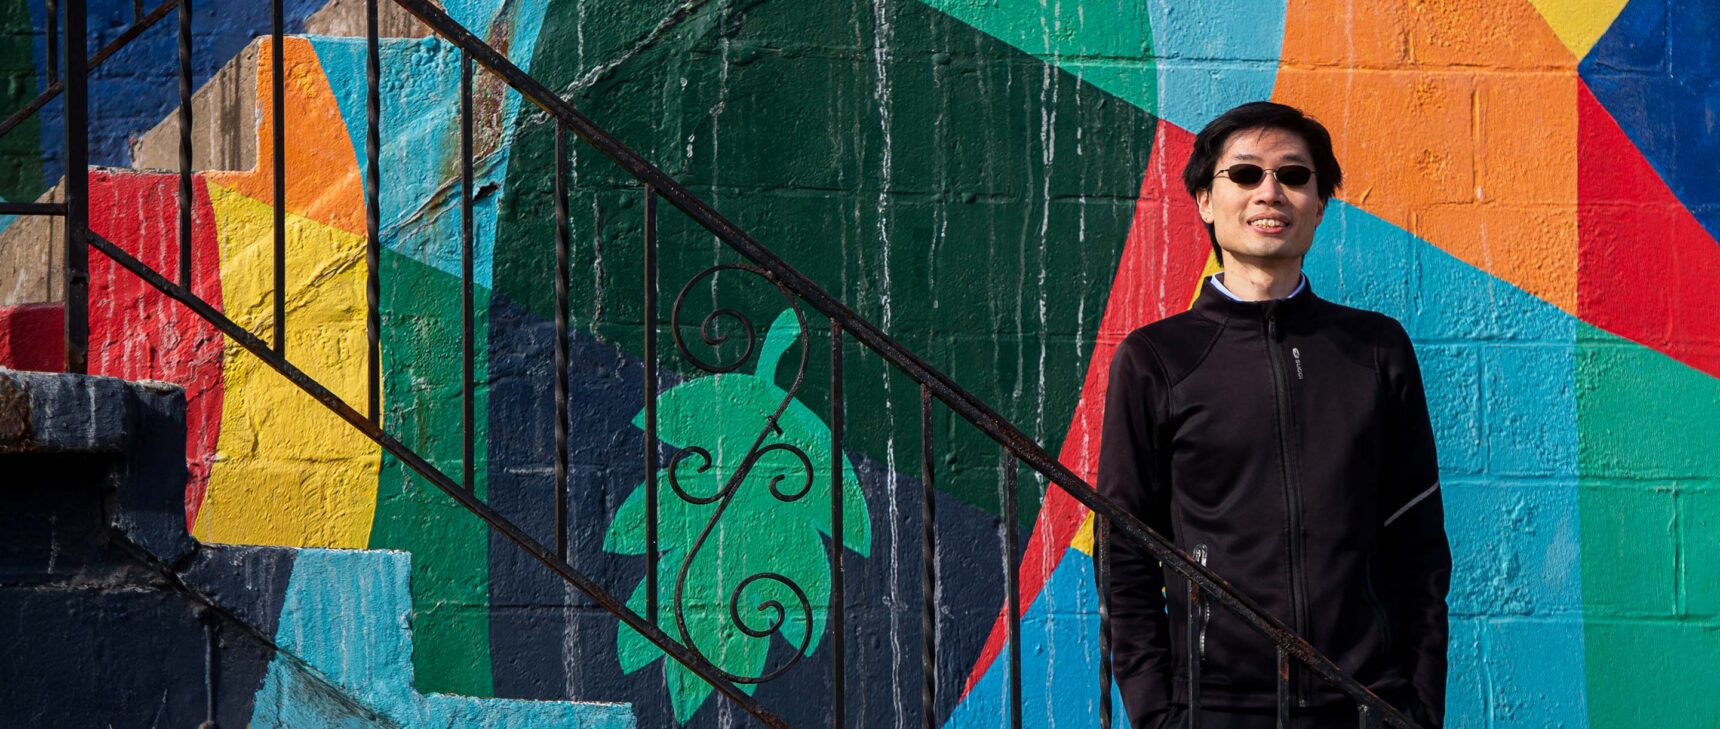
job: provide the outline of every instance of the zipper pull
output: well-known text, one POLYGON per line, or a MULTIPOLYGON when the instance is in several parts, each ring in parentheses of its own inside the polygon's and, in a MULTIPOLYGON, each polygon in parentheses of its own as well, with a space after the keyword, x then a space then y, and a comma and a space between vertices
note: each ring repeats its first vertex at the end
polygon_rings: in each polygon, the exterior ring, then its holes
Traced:
MULTIPOLYGON (((1191 619, 1197 619, 1199 623, 1198 644, 1198 654, 1203 661, 1206 657, 1207 639, 1207 629, 1210 619, 1210 600, 1202 602, 1202 607, 1198 616, 1191 616, 1191 619)), ((1206 543, 1197 544, 1192 555, 1201 566, 1207 566, 1208 560, 1208 549, 1206 543)))

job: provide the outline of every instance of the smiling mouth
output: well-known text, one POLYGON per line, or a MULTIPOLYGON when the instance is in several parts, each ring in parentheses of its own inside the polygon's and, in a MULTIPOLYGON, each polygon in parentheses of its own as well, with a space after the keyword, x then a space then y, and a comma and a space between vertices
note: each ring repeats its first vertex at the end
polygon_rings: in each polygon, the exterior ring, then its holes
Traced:
POLYGON ((1248 221, 1248 225, 1253 229, 1260 232, 1273 233, 1281 232, 1290 226, 1289 221, 1275 218, 1265 217, 1254 219, 1248 221))

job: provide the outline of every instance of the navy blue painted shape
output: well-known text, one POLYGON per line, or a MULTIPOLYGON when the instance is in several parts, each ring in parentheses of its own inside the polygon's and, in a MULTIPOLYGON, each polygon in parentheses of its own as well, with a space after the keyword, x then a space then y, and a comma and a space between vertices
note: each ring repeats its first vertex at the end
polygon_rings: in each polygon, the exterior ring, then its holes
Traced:
POLYGON ((1708 0, 1632 0, 1580 64, 1580 76, 1682 203, 1692 211, 1711 236, 1720 238, 1720 189, 1710 178, 1720 167, 1720 133, 1716 133, 1715 119, 1720 117, 1720 41, 1713 36, 1720 23, 1720 5, 1708 0))
MULTIPOLYGON (((497 697, 627 702, 633 705, 640 726, 675 726, 660 669, 655 665, 630 676, 621 674, 615 644, 617 620, 582 596, 571 595, 559 580, 503 539, 492 535, 490 555, 492 673, 497 697)), ((896 476, 896 510, 888 508, 891 487, 885 464, 850 453, 872 516, 873 551, 870 558, 846 557, 850 726, 893 724, 900 709, 917 716, 921 675, 919 656, 919 478, 896 476)), ((611 517, 643 478, 643 433, 630 422, 642 406, 642 365, 635 357, 577 330, 570 340, 571 465, 569 517, 571 562, 623 599, 644 573, 644 558, 606 553, 601 545, 611 517)), ((497 296, 490 310, 489 504, 539 539, 553 544, 553 357, 554 325, 497 296)), ((940 719, 948 716, 1004 598, 1002 561, 998 518, 941 493, 937 497, 942 602, 950 613, 940 628, 940 719)), ((795 726, 828 726, 829 640, 798 668, 758 689, 757 697, 795 726)), ((735 726, 750 723, 719 697, 712 697, 687 726, 715 727, 727 713, 735 726)), ((779 665, 789 658, 789 645, 775 645, 766 665, 779 665)), ((681 378, 665 371, 659 378, 662 389, 675 385, 681 378)), ((899 467, 917 468, 917 459, 899 453, 899 467)))
MULTIPOLYGON (((626 558, 603 551, 602 541, 608 522, 632 488, 643 479, 643 433, 630 423, 642 406, 640 362, 582 332, 570 335, 570 548, 574 564, 624 598, 639 573, 626 558)), ((570 595, 565 583, 493 531, 490 545, 491 649, 494 687, 498 697, 541 699, 623 700, 610 695, 567 693, 568 673, 595 670, 618 674, 613 642, 614 621, 582 596, 570 595), (567 619, 568 606, 605 616, 578 635, 581 624, 567 619), (566 641, 578 641, 579 660, 563 660, 566 641)), ((489 375, 489 504, 546 545, 554 545, 554 413, 552 372, 554 325, 498 296, 490 306, 489 375)), ((663 377, 663 388, 679 380, 663 377)), ((641 726, 657 726, 641 716, 641 726)))
MULTIPOLYGON (((201 545, 195 557, 181 572, 181 577, 189 586, 203 594, 265 636, 274 636, 280 620, 282 608, 298 550, 293 548, 215 545, 201 545)), ((261 681, 261 673, 255 679, 261 681)))
MULTIPOLYGON (((90 141, 89 164, 128 167, 131 158, 129 143, 168 116, 178 105, 177 16, 170 14, 91 74, 89 96, 90 141)), ((265 0, 193 0, 193 89, 198 88, 255 38, 270 33, 270 3, 265 0)), ((93 54, 132 23, 132 0, 88 0, 89 51, 93 54)), ((40 111, 45 184, 51 185, 64 174, 63 103, 58 98, 40 111)), ((46 88, 45 10, 43 0, 29 0, 32 25, 36 33, 31 57, 37 73, 37 88, 46 88)), ((305 19, 323 5, 327 0, 282 0, 287 33, 302 33, 305 19)), ((146 11, 156 6, 160 0, 144 0, 146 11)))
MULTIPOLYGON (((195 605, 182 595, 168 591, 124 589, 106 585, 49 590, 0 589, 0 613, 7 616, 0 634, 0 719, 5 726, 197 726, 204 720, 204 628, 195 615, 195 605)), ((251 702, 274 651, 228 624, 223 626, 218 660, 217 719, 222 726, 244 726, 249 719, 251 702)))

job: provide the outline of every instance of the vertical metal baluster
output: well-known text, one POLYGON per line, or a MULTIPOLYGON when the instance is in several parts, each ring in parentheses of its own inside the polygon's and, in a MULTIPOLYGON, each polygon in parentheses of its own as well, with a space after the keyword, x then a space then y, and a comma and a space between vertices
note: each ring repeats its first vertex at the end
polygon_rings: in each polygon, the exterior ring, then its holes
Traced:
POLYGON ((648 486, 646 493, 646 617, 655 624, 659 616, 658 495, 658 439, 657 430, 658 380, 656 340, 658 282, 657 277, 657 193, 647 184, 644 188, 644 310, 641 317, 644 322, 644 391, 646 430, 645 447, 645 467, 648 486))
MULTIPOLYGON (((1189 580, 1187 604, 1188 615, 1187 622, 1188 707, 1189 727, 1193 729, 1200 726, 1201 703, 1200 698, 1203 651, 1201 646, 1204 609, 1204 601, 1199 587, 1193 580, 1189 580)), ((1194 558, 1204 567, 1206 560, 1206 553, 1204 545, 1195 547, 1194 558)))
POLYGON ((271 73, 272 127, 271 134, 273 189, 273 211, 274 343, 276 353, 285 358, 286 316, 285 296, 286 292, 286 194, 284 69, 286 62, 284 48, 284 13, 282 0, 272 0, 271 41, 272 64, 271 73))
POLYGON ((920 390, 922 435, 921 439, 922 461, 922 665, 923 674, 922 695, 922 727, 934 729, 936 718, 935 709, 937 672, 936 657, 936 583, 937 577, 935 519, 935 494, 933 461, 932 398, 929 386, 922 384, 920 390))
POLYGON ((1290 723, 1290 694, 1289 690, 1291 665, 1289 655, 1285 647, 1280 645, 1277 650, 1278 659, 1277 664, 1277 723, 1278 729, 1289 729, 1290 723))
POLYGON ((192 287, 192 176, 192 141, 193 121, 192 98, 192 49, 191 26, 192 0, 179 0, 178 13, 178 77, 180 104, 178 116, 179 130, 178 224, 178 283, 189 292, 192 287))
POLYGON ((198 729, 218 729, 217 712, 218 655, 217 651, 218 635, 218 625, 213 611, 206 607, 198 609, 197 616, 204 629, 205 645, 205 720, 198 729))
MULTIPOLYGON (((46 0, 45 11, 47 25, 45 43, 47 81, 50 86, 59 81, 59 33, 59 12, 57 0, 46 0)), ((67 26, 70 27, 69 6, 67 26)))
POLYGON ((1003 472, 1002 476, 1004 535, 1007 567, 1005 578, 1007 620, 1009 704, 1009 729, 1020 729, 1023 710, 1022 703, 1020 633, 1020 568, 1018 487, 1017 483, 1018 465, 1008 446, 1002 446, 1001 453, 1003 472))
POLYGON ((1110 729, 1113 723, 1113 708, 1111 699, 1112 669, 1112 646, 1110 628, 1109 601, 1110 586, 1109 523, 1105 517, 1094 514, 1094 540, 1093 544, 1099 594, 1100 648, 1100 675, 1099 720, 1101 729, 1110 729))
POLYGON ((366 0, 366 75, 367 79, 366 170, 367 286, 367 414, 372 424, 380 424, 380 325, 380 252, 381 248, 380 233, 379 163, 380 149, 380 56, 377 0, 366 0))
POLYGON ((555 472, 556 509, 555 516, 557 553, 564 562, 569 559, 568 530, 568 442, 569 414, 568 410, 569 356, 568 294, 570 275, 570 241, 567 182, 568 172, 565 128, 558 123, 555 127, 555 197, 557 274, 555 292, 555 321, 556 333, 555 356, 555 445, 556 449, 555 472))
POLYGON ((1374 729, 1377 725, 1374 719, 1373 713, 1370 707, 1364 704, 1357 703, 1358 729, 1374 729))
POLYGON ((846 725, 845 679, 845 610, 843 560, 845 526, 843 474, 846 466, 843 445, 844 400, 843 385, 843 331, 841 323, 833 319, 831 325, 831 471, 831 516, 833 540, 831 562, 832 574, 830 614, 832 658, 831 674, 832 690, 832 728, 841 729, 846 725))
POLYGON ((143 16, 144 12, 142 0, 132 0, 133 20, 133 24, 140 22, 143 16))
MULTIPOLYGON (((88 106, 86 56, 87 21, 85 0, 66 0, 64 25, 66 70, 64 115, 65 155, 65 185, 64 296, 65 368, 68 373, 85 374, 88 369, 89 316, 88 223, 88 106)), ((50 18, 54 17, 54 9, 50 7, 50 18)))
POLYGON ((468 53, 461 51, 460 104, 461 109, 460 140, 460 207, 462 359, 462 483, 468 492, 475 493, 475 440, 475 373, 473 221, 473 62, 468 53))

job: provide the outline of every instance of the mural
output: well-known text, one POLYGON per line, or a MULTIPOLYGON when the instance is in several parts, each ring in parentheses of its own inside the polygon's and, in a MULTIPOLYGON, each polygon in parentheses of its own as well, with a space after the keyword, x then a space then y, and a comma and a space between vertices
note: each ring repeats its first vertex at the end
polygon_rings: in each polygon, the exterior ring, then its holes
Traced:
MULTIPOLYGON (((1395 0, 1212 2, 878 0, 872 3, 476 1, 446 4, 452 15, 785 258, 1023 428, 1080 475, 1094 477, 1105 375, 1115 344, 1132 329, 1186 308, 1210 263, 1203 229, 1178 179, 1196 129, 1229 105, 1263 97, 1303 107, 1332 128, 1347 178, 1305 265, 1319 295, 1397 317, 1416 341, 1433 404, 1454 558, 1449 726, 1711 726, 1720 708, 1696 666, 1720 659, 1720 358, 1720 321, 1697 307, 1720 299, 1720 194, 1701 181, 1720 157, 1713 117, 1720 11, 1690 0, 1407 3, 1395 0)), ((830 524, 830 352, 821 318, 797 319, 771 286, 700 274, 735 257, 667 205, 659 224, 660 310, 643 311, 642 192, 599 155, 573 144, 570 185, 574 249, 569 535, 574 564, 644 610, 643 494, 655 487, 664 510, 657 581, 671 590, 689 556, 687 635, 725 669, 753 676, 793 664, 755 695, 797 725, 828 724, 829 648, 830 554, 844 552, 851 726, 918 724, 920 469, 917 387, 851 342, 844 356, 843 534, 830 524), (729 309, 763 334, 759 341, 671 347, 670 302, 686 287, 684 322, 729 309), (757 639, 727 620, 727 594, 765 570, 791 576, 808 604, 770 580, 749 583, 741 606, 785 605, 780 631, 757 639), (644 325, 659 330, 660 473, 644 472, 644 325), (764 443, 799 447, 769 452, 721 510, 676 495, 715 492, 780 403, 785 415, 764 443), (706 374, 688 356, 737 362, 736 372, 706 374)), ((466 717, 463 698, 629 702, 642 726, 727 726, 736 713, 685 672, 205 324, 98 258, 93 264, 92 370, 180 382, 189 390, 187 524, 205 542, 300 547, 281 630, 348 631, 354 614, 391 626, 409 613, 413 634, 380 684, 401 717, 466 717), (410 585, 349 611, 327 601, 367 579, 410 585), (344 559, 326 548, 405 551, 411 559, 344 559)), ((553 130, 536 108, 483 74, 476 85, 477 495, 545 542, 553 542, 553 130)), ((434 39, 385 39, 382 168, 384 421, 389 431, 450 474, 461 470, 457 51, 434 39)), ((257 72, 287 66, 288 357, 350 403, 364 400, 363 40, 294 36, 278 60, 264 47, 257 72)), ((1004 554, 996 446, 940 409, 935 453, 941 606, 938 723, 994 727, 1005 714, 1004 554)), ((1093 727, 1100 698, 1091 521, 1081 505, 1022 471, 1021 587, 1027 724, 1093 727)), ((271 330, 272 163, 265 143, 255 170, 200 172, 193 202, 194 290, 254 332, 271 330)), ((174 176, 108 169, 92 175, 92 226, 167 271, 177 218, 174 176)), ((40 136, 0 194, 33 196, 58 174, 49 117, 5 137, 40 136)), ((290 689, 285 673, 258 692, 259 708, 290 689)), ((270 135, 267 83, 260 83, 258 139, 270 135)), ((210 16, 211 36, 253 32, 210 16)), ((682 634, 667 596, 657 625, 682 634)))

